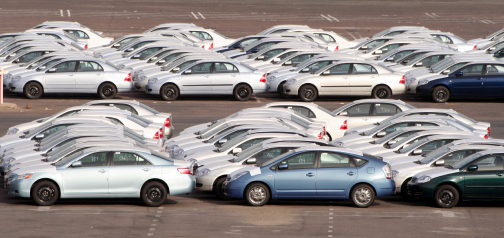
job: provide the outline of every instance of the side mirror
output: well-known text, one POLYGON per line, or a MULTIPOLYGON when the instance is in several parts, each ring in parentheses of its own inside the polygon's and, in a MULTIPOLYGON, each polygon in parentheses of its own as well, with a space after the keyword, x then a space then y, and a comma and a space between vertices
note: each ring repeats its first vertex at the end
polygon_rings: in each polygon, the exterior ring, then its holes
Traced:
POLYGON ((444 166, 445 165, 445 161, 441 159, 437 161, 433 164, 436 166, 444 166))
POLYGON ((450 73, 450 70, 446 70, 442 71, 442 74, 446 74, 450 73))
POLYGON ((321 74, 324 75, 330 75, 331 74, 329 70, 325 71, 321 74))
POLYGON ((131 58, 134 59, 140 58, 140 54, 136 54, 138 55, 135 55, 131 58))
POLYGON ((386 144, 391 145, 395 144, 398 142, 395 140, 391 140, 386 144))
POLYGON ((367 50, 368 48, 367 44, 366 46, 364 46, 360 47, 360 50, 367 50))
POLYGON ((462 77, 463 76, 463 72, 459 72, 461 71, 455 73, 456 78, 457 77, 462 77))
POLYGON ((257 57, 256 56, 256 60, 263 60, 264 58, 264 56, 262 55, 257 57))
POLYGON ((423 63, 421 62, 416 63, 414 66, 417 67, 423 66, 423 63))
POLYGON ((387 132, 383 131, 379 132, 376 134, 376 137, 383 137, 387 135, 387 132))
POLYGON ((384 61, 389 62, 393 62, 394 60, 394 58, 392 57, 388 58, 384 61))
POLYGON ((489 52, 490 52, 496 49, 495 47, 491 47, 486 50, 489 52))
POLYGON ((179 67, 176 67, 171 70, 173 73, 177 73, 180 69, 179 67))
POLYGON ((52 73, 56 72, 57 69, 56 68, 52 68, 48 70, 47 69, 46 73, 52 73))
POLYGON ((377 50, 372 54, 375 55, 379 55, 383 53, 382 50, 377 50))
MULTIPOLYGON (((305 68, 300 71, 302 72, 308 72, 311 70, 309 68, 305 68)), ((291 61, 288 61, 285 63, 289 62, 291 61)))
POLYGON ((192 74, 192 71, 189 69, 184 72, 185 75, 190 74, 192 74))
POLYGON ((122 44, 118 43, 114 45, 112 46, 114 47, 120 47, 121 45, 122 44))
POLYGON ((418 149, 416 150, 415 150, 411 153, 414 155, 421 155, 422 153, 422 149, 418 149))
POLYGON ((478 165, 470 165, 467 170, 468 171, 477 171, 478 169, 478 165))
POLYGON ((256 164, 257 161, 256 158, 250 158, 246 160, 246 164, 256 164))
POLYGON ((338 114, 341 116, 348 116, 348 112, 346 111, 344 111, 338 114))
POLYGON ((273 59, 272 62, 275 63, 280 61, 280 58, 277 57, 273 59))
POLYGON ((124 51, 130 52, 133 51, 133 48, 130 48, 124 51))
POLYGON ((39 134, 35 136, 35 138, 36 140, 40 140, 44 138, 45 138, 45 134, 39 134))
POLYGON ((159 60, 158 63, 162 63, 160 64, 167 62, 163 59, 161 60, 159 60))
POLYGON ((278 170, 284 170, 288 169, 288 164, 281 164, 278 166, 278 170))
POLYGON ((232 150, 232 154, 237 154, 243 151, 242 150, 241 148, 235 148, 232 150))
POLYGON ((251 53, 256 53, 260 51, 257 49, 253 49, 252 48, 251 53))
MULTIPOLYGON (((283 65, 285 66, 290 65, 292 65, 292 61, 289 60, 285 62, 284 63, 283 65)), ((309 70, 310 69, 306 68, 301 71, 303 72, 308 72, 309 70), (306 70, 306 71, 303 70, 307 69, 306 70)))
POLYGON ((227 139, 222 139, 218 141, 219 144, 223 144, 227 142, 227 139))
POLYGON ((241 45, 237 44, 232 47, 235 49, 239 49, 241 47, 239 46, 241 45))
POLYGON ((19 63, 20 59, 19 58, 14 61, 15 63, 19 63))
POLYGON ((80 161, 75 161, 77 162, 73 162, 71 165, 71 167, 82 167, 82 162, 80 161))

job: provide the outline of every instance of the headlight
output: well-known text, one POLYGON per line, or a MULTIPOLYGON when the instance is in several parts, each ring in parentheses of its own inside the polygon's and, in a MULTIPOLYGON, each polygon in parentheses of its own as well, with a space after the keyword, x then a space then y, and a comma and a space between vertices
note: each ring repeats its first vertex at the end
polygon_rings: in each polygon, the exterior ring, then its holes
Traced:
POLYGON ((13 74, 9 73, 3 77, 5 78, 3 79, 9 79, 13 76, 11 75, 13 74))
POLYGON ((399 172, 395 170, 392 170, 392 176, 394 177, 398 176, 399 172))
POLYGON ((15 128, 10 128, 7 133, 7 135, 10 135, 15 134, 19 132, 19 129, 15 128))
POLYGON ((341 147, 343 147, 344 143, 340 141, 337 141, 332 143, 334 143, 334 145, 341 147))
MULTIPOLYGON (((153 79, 149 79, 148 82, 149 84, 154 83, 155 83, 159 80, 156 78, 151 78, 153 79)), ((139 81, 142 81, 142 77, 141 80, 139 81)))
POLYGON ((200 172, 199 170, 197 176, 200 177, 208 175, 211 171, 210 169, 204 168, 206 169, 202 169, 200 172))
POLYGON ((268 82, 274 81, 276 78, 275 76, 272 76, 268 77, 268 82))
POLYGON ((121 69, 124 69, 125 67, 125 65, 123 64, 121 64, 117 66, 121 69))
POLYGON ((139 77, 138 76, 138 81, 142 81, 147 79, 147 76, 143 75, 139 77))
POLYGON ((430 181, 431 179, 431 177, 429 176, 422 176, 417 179, 417 183, 425 183, 430 181))
POLYGON ((27 179, 29 178, 33 175, 31 174, 22 174, 24 175, 19 175, 12 180, 13 182, 14 180, 27 179))
POLYGON ((420 80, 418 84, 419 85, 423 85, 428 83, 428 80, 424 79, 422 80, 420 80))
POLYGON ((249 171, 244 171, 239 173, 238 173, 234 175, 231 177, 231 181, 236 180, 241 177, 249 173, 249 171))
POLYGON ((172 154, 175 156, 177 156, 183 154, 184 150, 183 149, 179 149, 177 150, 172 154))
POLYGON ((285 84, 292 84, 296 82, 296 79, 291 79, 287 80, 287 83, 285 84))
POLYGON ((13 81, 17 81, 21 79, 21 76, 17 76, 13 78, 13 81))

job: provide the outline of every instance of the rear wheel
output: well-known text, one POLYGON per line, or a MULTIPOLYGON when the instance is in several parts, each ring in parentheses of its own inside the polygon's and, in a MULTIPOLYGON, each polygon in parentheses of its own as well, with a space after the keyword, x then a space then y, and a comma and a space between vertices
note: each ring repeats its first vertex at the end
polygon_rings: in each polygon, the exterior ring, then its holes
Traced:
POLYGON ((164 101, 172 101, 177 99, 179 95, 179 91, 177 87, 175 85, 171 84, 166 84, 161 87, 160 94, 164 101))
POLYGON ((41 97, 43 93, 43 88, 39 83, 35 82, 29 82, 24 88, 24 94, 27 98, 32 99, 37 99, 41 97))
POLYGON ((98 90, 98 95, 99 93, 100 98, 105 99, 110 99, 114 98, 117 94, 117 90, 115 86, 111 83, 104 83, 102 84, 101 84, 98 90))
POLYGON ((459 195, 458 190, 454 187, 450 185, 443 185, 436 189, 435 194, 435 201, 436 205, 442 208, 451 208, 457 205, 457 204, 459 200, 459 195))
POLYGON ((373 97, 379 99, 387 99, 391 97, 391 91, 387 86, 381 85, 379 86, 377 86, 373 91, 373 97))
POLYGON ((317 97, 318 93, 316 88, 314 86, 310 85, 305 85, 301 87, 299 91, 299 95, 302 101, 309 102, 314 101, 317 97))
POLYGON ((365 184, 361 184, 353 188, 350 195, 351 197, 352 202, 358 207, 364 208, 368 207, 374 202, 375 196, 373 188, 370 186, 365 184))
POLYGON ((165 203, 165 202, 167 198, 167 190, 165 186, 161 183, 156 181, 151 181, 153 182, 148 182, 142 189, 141 193, 141 197, 144 203, 148 206, 152 207, 156 207, 160 206, 165 203))
POLYGON ((432 92, 432 97, 433 101, 439 103, 443 103, 448 101, 450 97, 450 93, 448 89, 444 86, 438 86, 434 88, 432 92))
POLYGON ((252 91, 251 87, 245 84, 240 84, 236 86, 234 90, 234 97, 239 101, 247 101, 252 95, 252 91))
POLYGON ((223 199, 228 199, 229 197, 225 194, 223 185, 227 177, 222 177, 216 180, 213 188, 213 192, 215 193, 218 198, 223 199))
POLYGON ((248 186, 247 187, 245 191, 245 196, 248 203, 253 206, 262 206, 268 203, 268 202, 270 198, 269 189, 264 184, 260 183, 253 183, 248 186))
POLYGON ((50 206, 52 205, 58 200, 59 196, 59 190, 57 186, 52 182, 48 181, 42 181, 37 183, 36 183, 32 191, 32 192, 31 196, 35 203, 40 206, 50 206))

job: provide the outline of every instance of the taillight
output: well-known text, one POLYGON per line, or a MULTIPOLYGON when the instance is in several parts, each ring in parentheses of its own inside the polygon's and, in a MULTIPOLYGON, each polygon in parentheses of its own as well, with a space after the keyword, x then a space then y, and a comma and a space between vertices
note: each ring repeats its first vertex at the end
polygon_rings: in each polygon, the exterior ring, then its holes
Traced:
POLYGON ((473 48, 473 50, 477 50, 477 46, 475 45, 473 48))
POLYGON ((266 82, 266 76, 264 73, 259 82, 266 82))
POLYGON ((125 77, 124 81, 131 81, 131 73, 127 73, 129 74, 125 77))
POLYGON ((322 133, 319 133, 317 137, 319 138, 317 139, 322 139, 322 133))
POLYGON ((188 168, 179 168, 177 169, 180 174, 191 174, 191 170, 188 168))
POLYGON ((163 135, 163 131, 161 127, 159 130, 159 138, 161 138, 165 135, 163 135))
POLYGON ((384 172, 387 179, 391 179, 392 177, 390 166, 391 165, 387 164, 386 165, 382 167, 383 172, 384 172))
POLYGON ((488 135, 487 134, 483 137, 486 139, 488 139, 488 135))
POLYGON ((209 49, 213 49, 213 42, 208 49, 211 50, 209 49))
POLYGON ((86 45, 85 44, 84 49, 88 49, 88 45, 86 45))
POLYGON ((165 128, 166 127, 170 127, 171 125, 170 118, 167 118, 164 123, 165 128))
POLYGON ((326 136, 327 135, 326 131, 326 127, 324 125, 323 130, 323 135, 326 136))
POLYGON ((201 48, 205 49, 204 48, 204 46, 203 44, 201 48))
POLYGON ((340 127, 340 130, 347 130, 348 128, 347 124, 347 120, 346 119, 340 127))
POLYGON ((339 50, 339 46, 335 46, 337 47, 334 49, 334 51, 339 50))
POLYGON ((488 135, 491 135, 490 127, 487 128, 488 135))
POLYGON ((405 77, 404 74, 399 82, 399 84, 405 84, 405 77))
POLYGON ((159 136, 159 132, 156 132, 154 136, 153 135, 153 139, 159 139, 160 137, 159 136))

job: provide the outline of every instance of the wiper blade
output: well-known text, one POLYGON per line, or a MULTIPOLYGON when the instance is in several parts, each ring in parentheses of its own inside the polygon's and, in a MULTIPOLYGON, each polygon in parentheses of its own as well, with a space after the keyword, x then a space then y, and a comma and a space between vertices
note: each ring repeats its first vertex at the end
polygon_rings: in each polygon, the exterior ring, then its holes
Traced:
POLYGON ((450 165, 446 165, 445 168, 452 169, 454 168, 450 165))
POLYGON ((402 153, 398 150, 392 152, 399 154, 402 153))
POLYGON ((421 164, 420 160, 418 160, 416 161, 412 162, 416 164, 421 164))

